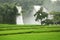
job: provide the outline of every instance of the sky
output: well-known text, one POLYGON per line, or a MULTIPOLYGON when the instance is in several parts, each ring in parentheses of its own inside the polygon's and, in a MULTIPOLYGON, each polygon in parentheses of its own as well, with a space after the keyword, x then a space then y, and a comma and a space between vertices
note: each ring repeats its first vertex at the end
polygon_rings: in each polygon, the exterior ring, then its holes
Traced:
POLYGON ((58 0, 51 0, 53 2, 58 0))

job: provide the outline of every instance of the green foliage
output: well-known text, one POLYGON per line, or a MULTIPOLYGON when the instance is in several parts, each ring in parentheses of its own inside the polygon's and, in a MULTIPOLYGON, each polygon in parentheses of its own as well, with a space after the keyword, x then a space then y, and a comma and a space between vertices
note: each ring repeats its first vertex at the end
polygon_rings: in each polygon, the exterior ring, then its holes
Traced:
POLYGON ((60 24, 60 12, 57 12, 53 11, 49 13, 52 15, 53 15, 53 19, 52 19, 54 24, 60 24))
POLYGON ((41 22, 44 24, 45 22, 45 25, 53 24, 53 20, 49 19, 47 19, 41 22))
POLYGON ((45 19, 43 18, 48 17, 48 14, 45 12, 43 12, 43 8, 42 6, 38 12, 35 12, 37 13, 33 15, 36 16, 36 19, 34 20, 39 21, 40 19, 42 25, 42 19, 45 19))
POLYGON ((15 24, 16 16, 18 13, 18 11, 15 4, 11 4, 5 3, 1 5, 0 6, 0 14, 2 17, 2 23, 5 24, 15 24))

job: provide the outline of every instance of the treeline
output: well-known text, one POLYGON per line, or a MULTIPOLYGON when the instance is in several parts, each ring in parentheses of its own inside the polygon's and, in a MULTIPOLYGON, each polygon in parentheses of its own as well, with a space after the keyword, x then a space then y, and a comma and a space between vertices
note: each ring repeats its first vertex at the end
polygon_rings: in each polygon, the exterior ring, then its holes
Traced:
POLYGON ((21 4, 25 4, 25 3, 33 5, 32 4, 34 5, 39 4, 41 4, 42 1, 45 1, 43 0, 0 0, 0 3, 7 3, 5 2, 11 3, 16 2, 21 4))
POLYGON ((8 3, 2 3, 4 4, 0 4, 0 23, 3 24, 15 24, 16 22, 16 16, 18 13, 18 11, 16 7, 15 3, 10 4, 8 3))
POLYGON ((34 14, 34 16, 36 16, 36 18, 35 21, 39 21, 41 23, 42 26, 44 24, 44 25, 49 25, 49 24, 60 24, 60 12, 57 12, 57 11, 51 11, 52 12, 46 13, 46 12, 43 12, 43 7, 40 8, 41 9, 34 14), (48 17, 50 15, 50 18, 48 17), (52 17, 52 18, 51 17, 52 17), (50 19, 51 18, 51 19, 50 19))
POLYGON ((44 21, 42 22, 45 22, 47 24, 57 24, 55 25, 60 24, 60 12, 54 11, 52 11, 48 13, 51 15, 52 15, 53 18, 51 19, 47 19, 44 21))

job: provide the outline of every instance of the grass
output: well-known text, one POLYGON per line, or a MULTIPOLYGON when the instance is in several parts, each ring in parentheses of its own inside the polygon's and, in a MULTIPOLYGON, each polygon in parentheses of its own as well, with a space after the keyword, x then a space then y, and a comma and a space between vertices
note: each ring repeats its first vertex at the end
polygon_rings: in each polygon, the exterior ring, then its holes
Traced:
POLYGON ((6 25, 0 24, 0 40, 60 40, 60 25, 42 25, 44 26, 38 25, 12 25, 4 24, 6 25))
POLYGON ((26 34, 22 34, 12 35, 4 36, 0 36, 0 40, 60 40, 60 32, 53 32, 49 33, 36 33, 26 34))

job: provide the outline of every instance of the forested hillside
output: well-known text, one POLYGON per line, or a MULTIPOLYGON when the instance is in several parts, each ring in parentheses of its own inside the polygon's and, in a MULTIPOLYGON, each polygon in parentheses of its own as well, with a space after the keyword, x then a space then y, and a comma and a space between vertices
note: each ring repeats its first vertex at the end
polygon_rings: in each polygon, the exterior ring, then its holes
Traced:
POLYGON ((8 4, 16 3, 16 5, 18 5, 22 6, 23 9, 26 10, 31 8, 31 6, 36 5, 42 5, 43 4, 43 0, 0 0, 0 4, 3 3, 10 3, 8 4))
POLYGON ((8 2, 11 3, 16 2, 22 4, 42 4, 40 3, 44 0, 0 0, 0 3, 4 3, 8 2))

